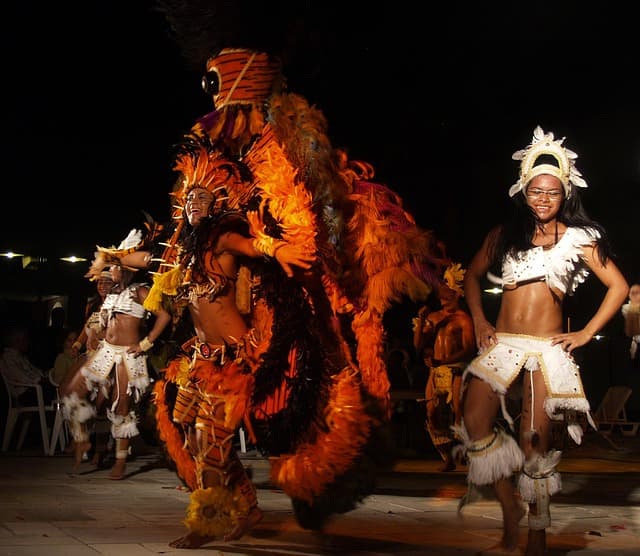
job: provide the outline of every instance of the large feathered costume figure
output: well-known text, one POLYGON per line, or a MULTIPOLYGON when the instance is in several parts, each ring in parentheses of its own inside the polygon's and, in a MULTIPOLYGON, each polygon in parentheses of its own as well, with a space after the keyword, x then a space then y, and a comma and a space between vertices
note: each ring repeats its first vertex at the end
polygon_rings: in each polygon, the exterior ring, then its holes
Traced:
MULTIPOLYGON (((249 373, 226 377, 228 426, 234 427, 244 423, 260 451, 271 458, 271 480, 291 497, 298 522, 305 528, 320 529, 329 515, 352 510, 374 487, 376 469, 390 464, 393 451, 388 429, 391 406, 383 350, 385 335, 383 316, 392 305, 407 299, 424 302, 449 265, 432 233, 419 228, 395 192, 374 180, 374 169, 367 163, 349 160, 346 153, 331 146, 324 115, 303 97, 286 91, 280 60, 260 44, 262 31, 245 38, 247 26, 237 35, 224 34, 239 27, 226 21, 224 12, 198 11, 192 3, 164 2, 162 7, 173 32, 190 60, 198 60, 206 70, 203 85, 213 97, 215 109, 197 120, 178 149, 175 168, 179 175, 175 191, 174 232, 167 245, 146 306, 162 303, 166 296, 179 305, 179 291, 189 275, 180 254, 185 184, 215 183, 216 209, 246 214, 250 233, 268 245, 274 238, 313 246, 319 258, 313 272, 287 279, 278 265, 265 259, 248 261, 239 274, 238 287, 245 283, 250 295, 238 300, 259 340, 256 361, 249 373)), ((159 433, 182 478, 193 487, 193 463, 184 456, 182 432, 169 419, 180 370, 171 364, 155 388, 159 433)))

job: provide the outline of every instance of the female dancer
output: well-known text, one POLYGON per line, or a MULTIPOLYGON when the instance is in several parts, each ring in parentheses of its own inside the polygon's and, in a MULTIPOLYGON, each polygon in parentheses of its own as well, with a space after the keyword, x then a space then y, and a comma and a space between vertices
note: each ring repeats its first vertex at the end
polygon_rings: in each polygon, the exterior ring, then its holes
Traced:
POLYGON ((96 401, 103 396, 111 402, 106 414, 111 424, 111 433, 116 443, 116 459, 110 475, 111 480, 124 478, 130 438, 139 435, 135 406, 149 385, 150 381, 147 369, 147 353, 171 320, 170 314, 161 307, 152 313, 142 306, 149 292, 149 285, 132 281, 136 271, 121 265, 120 258, 129 255, 138 246, 142 245, 141 233, 133 229, 124 241, 115 249, 99 248, 100 258, 108 258, 111 263, 110 270, 114 286, 103 302, 100 314, 101 322, 104 332, 104 339, 62 389, 65 417, 69 422, 75 446, 74 469, 81 463, 83 454, 90 448, 87 422, 97 415, 96 401), (152 327, 147 324, 153 313, 154 317, 152 327))
MULTIPOLYGON (((514 551, 518 542, 518 524, 525 511, 520 504, 520 498, 529 504, 527 555, 542 554, 545 549, 545 528, 550 525, 549 497, 561 489, 560 475, 555 471, 561 452, 551 450, 551 419, 561 419, 563 410, 582 411, 593 426, 577 365, 572 356, 573 350, 588 343, 619 310, 627 295, 628 283, 612 260, 602 226, 588 217, 580 201, 578 188, 588 186, 575 166, 576 154, 563 146, 564 139, 554 140, 554 133, 546 133, 538 126, 534 132, 532 143, 512 156, 521 163, 519 180, 509 190, 515 209, 512 218, 490 232, 472 260, 465 277, 465 296, 473 319, 476 341, 480 353, 465 370, 465 378, 470 377, 464 394, 463 423, 459 430, 469 463, 468 482, 479 485, 493 485, 503 512, 503 548, 514 551), (563 299, 585 280, 590 271, 608 288, 598 309, 582 329, 567 331, 563 330, 563 299), (520 425, 520 447, 508 432, 496 428, 496 419, 507 388, 522 377, 523 401, 520 425), (481 300, 481 281, 494 264, 501 264, 503 293, 495 327, 486 319, 481 300), (521 471, 518 482, 519 498, 511 482, 513 474, 521 471)), ((578 424, 567 420, 570 435, 579 444, 583 431, 578 424)), ((510 420, 502 403, 505 419, 510 420)))

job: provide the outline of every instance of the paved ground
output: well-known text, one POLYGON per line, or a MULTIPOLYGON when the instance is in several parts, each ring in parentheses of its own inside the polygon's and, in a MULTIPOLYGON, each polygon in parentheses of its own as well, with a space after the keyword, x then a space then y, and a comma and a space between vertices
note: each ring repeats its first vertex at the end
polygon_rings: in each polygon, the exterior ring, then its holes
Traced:
MULTIPOLYGON (((185 532, 181 523, 189 496, 157 448, 138 449, 123 481, 108 480, 108 469, 97 469, 86 462, 78 474, 71 474, 71 458, 63 455, 44 457, 29 451, 0 454, 0 556, 83 556, 87 555, 126 556, 195 553, 171 548, 167 544, 185 532)), ((332 520, 322 538, 297 526, 287 497, 268 483, 268 463, 251 452, 244 457, 245 465, 251 466, 265 518, 250 534, 233 543, 213 542, 198 550, 202 554, 217 555, 387 555, 404 556, 423 555, 470 556, 485 552, 500 539, 501 521, 498 503, 487 495, 468 505, 458 514, 458 502, 466 489, 464 468, 450 473, 437 472, 440 462, 434 459, 399 460, 393 472, 380 475, 377 491, 355 510, 332 520)), ((563 491, 552 499, 552 527, 547 531, 550 556, 628 556, 640 554, 640 437, 612 436, 615 446, 596 433, 589 433, 581 447, 566 448, 561 466, 563 491)), ((526 538, 526 517, 521 523, 521 549, 526 538)))

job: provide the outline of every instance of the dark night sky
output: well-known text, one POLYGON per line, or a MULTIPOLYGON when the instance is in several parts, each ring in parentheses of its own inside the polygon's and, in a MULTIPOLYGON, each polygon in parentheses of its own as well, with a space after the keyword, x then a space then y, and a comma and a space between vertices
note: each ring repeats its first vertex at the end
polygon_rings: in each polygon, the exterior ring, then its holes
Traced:
MULTIPOLYGON (((290 90, 302 94, 325 113, 334 145, 347 147, 352 157, 369 161, 377 169, 377 179, 399 192, 420 225, 433 231, 448 245, 450 256, 466 264, 490 226, 498 221, 508 201, 507 190, 517 177, 517 164, 511 160, 512 152, 528 144, 536 124, 567 138, 567 146, 580 154, 577 164, 590 186, 582 196, 588 212, 608 229, 623 272, 631 279, 640 277, 637 212, 640 183, 640 44, 630 28, 635 17, 610 2, 608 9, 558 2, 546 10, 544 2, 500 9, 454 2, 437 10, 411 2, 391 2, 384 11, 367 2, 359 13, 343 14, 337 4, 308 2, 308 40, 286 72, 290 90)), ((144 209, 161 221, 168 215, 168 195, 172 182, 170 147, 197 117, 211 110, 211 102, 200 89, 200 74, 189 69, 166 31, 163 18, 150 9, 151 1, 120 0, 109 2, 49 3, 24 2, 7 10, 3 23, 4 160, 3 217, 0 221, 0 248, 51 257, 76 253, 91 258, 94 246, 118 243, 132 227, 140 226, 144 209)))

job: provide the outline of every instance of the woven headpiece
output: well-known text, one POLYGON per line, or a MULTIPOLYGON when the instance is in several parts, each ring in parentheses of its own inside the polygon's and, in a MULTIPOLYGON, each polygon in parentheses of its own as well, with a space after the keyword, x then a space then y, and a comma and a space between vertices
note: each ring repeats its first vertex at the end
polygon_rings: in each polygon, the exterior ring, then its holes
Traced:
POLYGON ((511 197, 524 190, 529 182, 535 177, 542 174, 548 174, 557 177, 561 182, 564 188, 566 198, 570 197, 573 186, 586 188, 587 184, 582 175, 575 165, 575 160, 579 157, 576 153, 563 146, 564 137, 555 141, 553 132, 545 133, 540 126, 536 126, 531 144, 526 147, 513 153, 512 159, 521 161, 519 180, 509 189, 509 196, 511 197), (557 163, 556 165, 546 163, 535 164, 542 155, 553 157, 557 163))
POLYGON ((266 53, 239 48, 225 48, 217 55, 208 60, 206 66, 207 72, 211 72, 217 75, 218 85, 218 90, 213 96, 215 108, 219 110, 228 105, 235 104, 251 104, 264 102, 270 95, 276 81, 281 75, 280 63, 272 58, 266 53))

